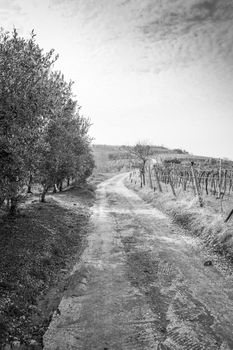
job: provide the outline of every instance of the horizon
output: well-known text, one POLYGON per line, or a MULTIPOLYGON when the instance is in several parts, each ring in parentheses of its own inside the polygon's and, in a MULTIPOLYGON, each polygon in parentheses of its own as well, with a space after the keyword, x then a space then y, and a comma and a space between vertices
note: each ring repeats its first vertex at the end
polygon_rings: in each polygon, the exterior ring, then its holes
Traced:
MULTIPOLYGON (((233 161, 233 159, 231 159, 227 157, 220 157, 208 156, 205 154, 196 154, 192 152, 190 152, 186 149, 182 149, 178 147, 173 148, 169 148, 164 145, 148 144, 152 147, 163 148, 166 150, 170 151, 174 151, 178 149, 182 150, 183 154, 186 154, 191 156, 212 159, 220 160, 233 161)), ((93 143, 91 144, 94 148, 95 146, 106 147, 122 147, 127 146, 132 147, 136 144, 101 144, 93 143)))

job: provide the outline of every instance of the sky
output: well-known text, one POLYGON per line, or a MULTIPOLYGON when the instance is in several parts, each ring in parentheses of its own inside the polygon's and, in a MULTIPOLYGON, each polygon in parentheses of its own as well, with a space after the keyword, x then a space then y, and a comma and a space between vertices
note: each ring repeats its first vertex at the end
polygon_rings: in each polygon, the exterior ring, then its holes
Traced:
POLYGON ((59 57, 55 67, 63 72, 66 78, 74 81, 73 89, 84 116, 89 117, 92 123, 90 133, 97 144, 134 144, 139 141, 146 140, 152 144, 184 149, 194 154, 233 159, 233 28, 233 0, 0 0, 0 26, 7 30, 17 29, 22 36, 28 37, 32 29, 36 32, 39 45, 46 51, 54 48, 59 57))

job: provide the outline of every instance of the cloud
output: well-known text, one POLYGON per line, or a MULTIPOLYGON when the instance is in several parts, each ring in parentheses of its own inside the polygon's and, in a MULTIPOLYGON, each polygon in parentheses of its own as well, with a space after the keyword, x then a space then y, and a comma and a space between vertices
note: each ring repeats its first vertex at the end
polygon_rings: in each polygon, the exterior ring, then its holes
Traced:
POLYGON ((103 142, 103 132, 114 118, 124 126, 125 136, 120 127, 117 134, 115 125, 108 129, 105 142, 125 142, 129 137, 131 142, 143 136, 154 138, 155 142, 168 143, 174 141, 174 145, 191 148, 189 135, 191 128, 193 137, 193 151, 202 149, 205 153, 209 143, 209 153, 216 152, 222 147, 222 154, 229 155, 232 125, 233 55, 233 4, 232 0, 0 0, 0 23, 7 29, 21 26, 20 34, 27 36, 34 27, 37 37, 37 42, 46 50, 53 48, 61 55, 55 67, 62 70, 67 77, 77 82, 74 87, 80 104, 84 106, 86 113, 93 118, 94 126, 99 142, 103 142), (211 144, 209 133, 210 128, 217 138, 211 144), (201 132, 203 138, 203 142, 197 137, 201 132), (216 140, 220 140, 223 134, 224 140, 218 144, 216 140), (228 139, 227 143, 223 152, 223 143, 228 139))
POLYGON ((197 21, 202 21, 211 18, 213 19, 215 14, 217 10, 217 6, 218 0, 203 0, 205 1, 200 1, 192 6, 191 10, 192 16, 190 19, 190 20, 197 21))
POLYGON ((148 56, 156 51, 160 53, 162 58, 160 64, 163 66, 169 66, 172 64, 184 65, 191 64, 195 61, 212 62, 221 60, 230 62, 233 57, 233 52, 232 48, 233 40, 232 22, 233 16, 233 3, 229 0, 191 0, 185 2, 181 0, 172 1, 164 0, 163 2, 147 1, 144 7, 140 9, 140 16, 138 26, 141 32, 141 41, 147 40, 150 44, 147 52, 148 56), (167 57, 167 61, 163 59, 167 57))
POLYGON ((149 1, 145 2, 145 6, 139 9, 140 17, 144 19, 145 23, 141 25, 141 29, 148 34, 151 28, 151 33, 155 34, 155 29, 158 36, 162 33, 168 35, 176 34, 176 35, 189 32, 193 29, 199 26, 204 26, 208 23, 213 22, 221 22, 233 19, 233 4, 228 0, 190 0, 185 2, 182 0, 175 0, 171 2, 170 0, 164 0, 163 2, 149 1))
POLYGON ((21 20, 21 16, 23 16, 23 10, 17 0, 0 0, 0 24, 5 30, 9 30, 10 32, 14 27, 18 30, 22 30, 23 28, 22 22, 21 20))
POLYGON ((233 32, 232 28, 233 10, 232 0, 147 0, 42 0, 23 0, 23 6, 21 1, 13 0, 0 0, 0 10, 5 9, 5 22, 8 15, 8 24, 17 26, 22 25, 22 16, 27 17, 31 27, 40 27, 41 20, 44 24, 43 38, 48 30, 53 37, 54 44, 60 51, 59 36, 65 35, 71 44, 78 52, 79 57, 82 56, 82 62, 86 59, 93 60, 98 63, 98 67, 107 73, 115 69, 122 72, 133 71, 144 73, 149 72, 157 72, 175 67, 186 67, 201 63, 207 67, 214 65, 223 65, 233 72, 233 32), (18 11, 19 19, 14 15, 14 21, 10 20, 13 11, 18 11))
POLYGON ((61 11, 64 18, 72 18, 76 23, 77 36, 83 36, 89 44, 96 58, 104 61, 108 60, 113 66, 118 64, 121 68, 144 72, 166 70, 173 66, 187 66, 192 65, 196 62, 206 64, 223 62, 230 66, 233 61, 233 33, 232 29, 233 9, 232 0, 162 0, 97 0, 50 0, 51 9, 61 11))
POLYGON ((21 7, 19 5, 16 0, 0 0, 0 11, 10 11, 19 12, 21 11, 21 7))

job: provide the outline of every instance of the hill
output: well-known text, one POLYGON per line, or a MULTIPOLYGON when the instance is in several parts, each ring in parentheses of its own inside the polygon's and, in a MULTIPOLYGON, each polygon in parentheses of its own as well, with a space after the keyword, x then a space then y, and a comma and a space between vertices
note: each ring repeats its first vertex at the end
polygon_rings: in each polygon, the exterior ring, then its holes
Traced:
MULTIPOLYGON (((127 169, 129 165, 128 154, 124 149, 124 145, 108 145, 94 144, 92 146, 96 167, 98 171, 119 171, 123 169, 127 169)), ((160 154, 176 153, 178 152, 183 153, 183 150, 171 150, 163 146, 156 146, 151 146, 153 155, 160 154)))

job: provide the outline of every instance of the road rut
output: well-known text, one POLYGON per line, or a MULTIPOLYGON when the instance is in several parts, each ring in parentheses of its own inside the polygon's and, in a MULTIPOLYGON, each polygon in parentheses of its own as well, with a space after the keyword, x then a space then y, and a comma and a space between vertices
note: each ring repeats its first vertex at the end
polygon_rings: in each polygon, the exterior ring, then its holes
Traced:
POLYGON ((97 191, 97 200, 94 207, 87 247, 80 261, 75 265, 70 278, 70 282, 59 307, 59 312, 55 314, 49 328, 44 337, 44 350, 130 350, 145 350, 149 349, 158 350, 229 350, 233 349, 233 277, 224 275, 214 266, 204 266, 203 257, 194 239, 178 234, 176 229, 165 215, 140 199, 137 195, 123 185, 124 175, 121 174, 100 184, 97 191))

